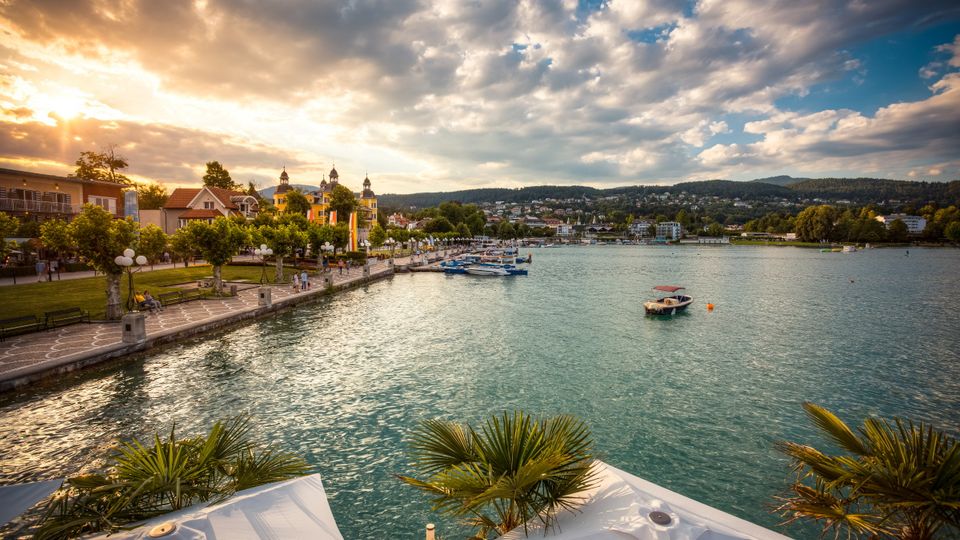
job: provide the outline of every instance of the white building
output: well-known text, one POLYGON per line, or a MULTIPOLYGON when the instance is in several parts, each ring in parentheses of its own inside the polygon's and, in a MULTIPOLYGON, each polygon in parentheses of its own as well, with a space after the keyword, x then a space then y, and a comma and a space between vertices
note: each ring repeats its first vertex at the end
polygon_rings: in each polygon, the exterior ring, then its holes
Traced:
POLYGON ((906 224, 909 234, 922 234, 926 226, 926 221, 923 217, 903 214, 890 214, 892 215, 878 216, 874 219, 884 224, 887 229, 889 229, 891 223, 898 219, 902 221, 906 224))
POLYGON ((649 236, 649 229, 652 223, 647 220, 636 220, 631 223, 629 229, 631 234, 637 236, 644 237, 649 236))
POLYGON ((656 227, 656 236, 657 240, 671 241, 680 239, 682 235, 682 226, 677 222, 659 222, 656 227))

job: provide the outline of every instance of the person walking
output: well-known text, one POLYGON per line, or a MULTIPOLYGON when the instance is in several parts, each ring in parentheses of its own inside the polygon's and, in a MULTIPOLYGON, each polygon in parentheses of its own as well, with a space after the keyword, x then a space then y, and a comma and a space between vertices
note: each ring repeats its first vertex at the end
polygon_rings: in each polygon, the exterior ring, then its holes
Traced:
POLYGON ((36 272, 37 272, 38 282, 41 282, 46 269, 46 266, 43 260, 38 260, 35 266, 36 272))
POLYGON ((300 287, 299 276, 296 272, 295 274, 294 272, 292 280, 293 288, 294 292, 299 292, 300 287))
POLYGON ((52 278, 54 269, 54 265, 53 261, 48 260, 46 265, 47 267, 47 275, 48 279, 47 280, 48 282, 52 282, 53 280, 52 278))
POLYGON ((349 258, 346 262, 346 266, 348 275, 349 275, 352 264, 352 260, 350 259, 349 258))
POLYGON ((344 260, 342 259, 341 258, 338 262, 338 265, 339 275, 343 275, 344 264, 344 260))
POLYGON ((304 291, 308 290, 309 284, 308 274, 306 270, 302 270, 300 274, 300 282, 301 290, 304 291))

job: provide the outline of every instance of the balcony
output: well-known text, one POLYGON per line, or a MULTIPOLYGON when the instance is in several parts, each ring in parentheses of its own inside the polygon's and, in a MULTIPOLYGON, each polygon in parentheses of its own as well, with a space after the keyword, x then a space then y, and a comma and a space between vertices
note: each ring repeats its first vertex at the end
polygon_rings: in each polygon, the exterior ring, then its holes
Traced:
POLYGON ((75 214, 79 212, 79 205, 47 201, 0 198, 0 211, 9 212, 29 212, 55 214, 75 214))

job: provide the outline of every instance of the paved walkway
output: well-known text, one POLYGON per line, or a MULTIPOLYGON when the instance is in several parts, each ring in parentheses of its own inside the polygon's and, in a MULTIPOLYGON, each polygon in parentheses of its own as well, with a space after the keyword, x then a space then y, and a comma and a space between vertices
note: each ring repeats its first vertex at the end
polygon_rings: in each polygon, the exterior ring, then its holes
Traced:
MULTIPOLYGON (((35 379, 39 373, 67 371, 111 358, 144 351, 163 342, 198 333, 289 306, 323 294, 325 290, 321 276, 314 274, 311 278, 311 291, 295 292, 290 284, 271 285, 273 308, 259 307, 258 285, 240 284, 237 297, 209 298, 164 307, 160 313, 145 315, 147 342, 139 344, 123 343, 119 321, 71 325, 55 329, 12 337, 0 343, 0 391, 24 384, 23 377, 35 379)), ((363 267, 355 267, 341 275, 336 268, 330 274, 334 288, 343 288, 364 281, 363 267)), ((370 266, 370 280, 394 273, 388 261, 381 261, 370 266)), ((395 258, 395 265, 400 266, 424 262, 424 256, 395 258)))

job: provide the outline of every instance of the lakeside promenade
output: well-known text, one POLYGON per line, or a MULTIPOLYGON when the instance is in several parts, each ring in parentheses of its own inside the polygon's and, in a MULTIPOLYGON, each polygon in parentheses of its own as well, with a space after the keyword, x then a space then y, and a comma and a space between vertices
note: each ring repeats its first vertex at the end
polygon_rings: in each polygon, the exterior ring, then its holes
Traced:
POLYGON ((272 306, 259 306, 259 285, 239 284, 237 296, 213 297, 167 306, 159 313, 145 315, 146 340, 138 343, 123 343, 120 321, 82 323, 11 337, 0 343, 0 392, 13 390, 44 379, 92 365, 133 355, 146 354, 159 347, 235 324, 284 311, 299 304, 317 300, 328 294, 390 276, 399 271, 436 261, 456 253, 451 251, 440 254, 401 257, 369 264, 367 273, 362 266, 341 273, 336 268, 328 273, 330 288, 325 287, 322 275, 311 275, 312 289, 295 293, 291 284, 267 285, 271 290, 272 306))

